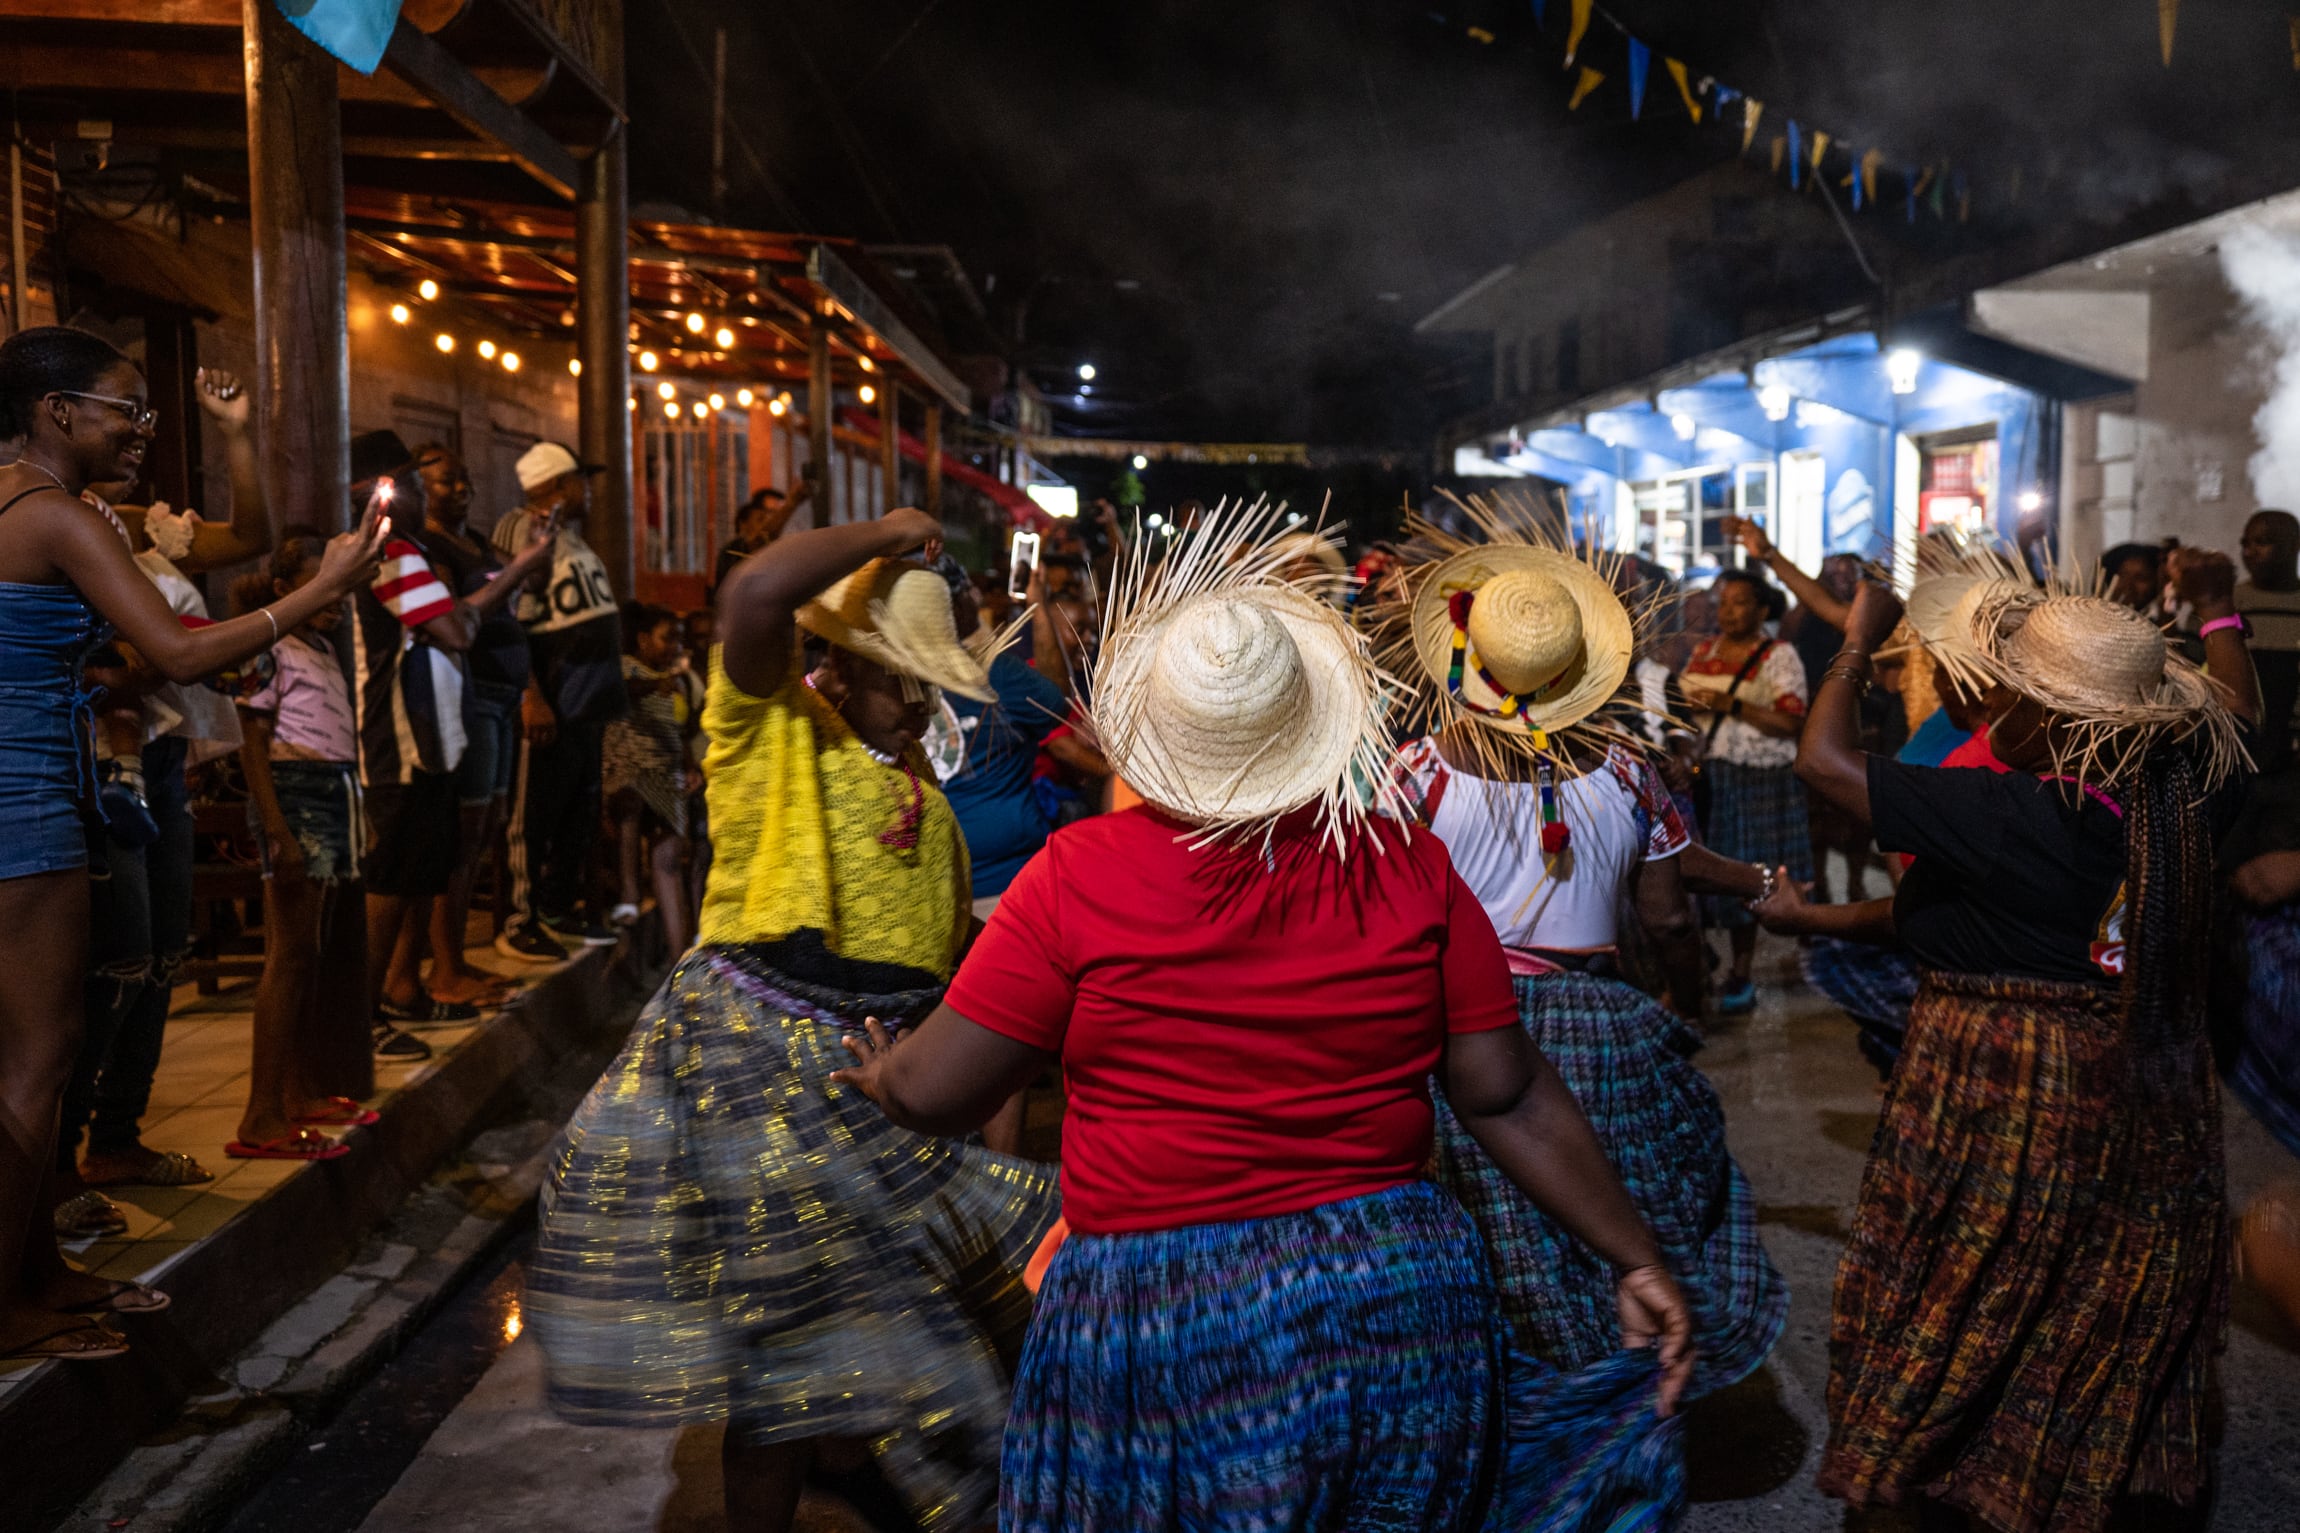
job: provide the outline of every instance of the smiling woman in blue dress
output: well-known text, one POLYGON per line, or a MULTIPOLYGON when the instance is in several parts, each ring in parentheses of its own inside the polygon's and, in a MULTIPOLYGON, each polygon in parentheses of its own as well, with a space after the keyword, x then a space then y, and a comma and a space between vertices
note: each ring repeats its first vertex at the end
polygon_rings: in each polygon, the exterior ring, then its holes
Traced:
POLYGON ((170 682, 188 683, 248 659, 371 575, 387 523, 375 507, 358 528, 329 542, 318 578, 254 614, 195 629, 186 628, 135 561, 117 519, 81 497, 89 486, 134 478, 153 436, 154 418, 140 370, 105 340, 69 327, 35 327, 0 342, 0 442, 14 443, 14 461, 0 467, 0 818, 11 830, 0 856, 0 927, 10 942, 0 970, 0 1358, 100 1359, 125 1350, 102 1317, 164 1309, 166 1296, 141 1285, 95 1279, 64 1264, 49 1226, 47 1174, 62 1089, 82 1034, 89 905, 87 823, 93 792, 84 661, 115 630, 170 682))

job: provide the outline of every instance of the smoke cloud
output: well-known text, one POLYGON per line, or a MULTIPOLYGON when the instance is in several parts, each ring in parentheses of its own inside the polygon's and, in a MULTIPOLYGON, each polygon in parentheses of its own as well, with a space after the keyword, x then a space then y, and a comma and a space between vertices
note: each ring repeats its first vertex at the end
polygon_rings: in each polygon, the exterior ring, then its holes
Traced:
POLYGON ((2265 506, 2300 507, 2300 236, 2257 228, 2236 231, 2220 241, 2219 254, 2225 278, 2242 302, 2245 315, 2256 331, 2257 350, 2269 391, 2253 422, 2258 448, 2249 461, 2249 475, 2257 503, 2265 506))

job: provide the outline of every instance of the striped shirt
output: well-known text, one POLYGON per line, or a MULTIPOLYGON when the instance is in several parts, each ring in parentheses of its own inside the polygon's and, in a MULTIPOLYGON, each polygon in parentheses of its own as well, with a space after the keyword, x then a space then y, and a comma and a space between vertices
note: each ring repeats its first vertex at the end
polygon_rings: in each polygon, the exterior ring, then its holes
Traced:
POLYGON ((359 769, 363 783, 406 783, 418 773, 449 773, 459 765, 466 743, 463 719, 464 675, 460 658, 432 646, 419 632, 422 625, 453 610, 457 600, 412 541, 394 537, 385 546, 381 565, 371 585, 357 594, 353 607, 352 655, 358 711, 359 769))

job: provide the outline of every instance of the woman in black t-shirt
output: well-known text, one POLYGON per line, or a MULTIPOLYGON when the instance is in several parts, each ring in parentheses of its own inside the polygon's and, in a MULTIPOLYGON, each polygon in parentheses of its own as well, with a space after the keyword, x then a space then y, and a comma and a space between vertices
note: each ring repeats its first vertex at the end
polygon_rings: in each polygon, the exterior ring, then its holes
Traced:
POLYGON ((1900 941, 1924 972, 1839 1269, 1831 1332, 1830 1429, 1819 1485, 1854 1504, 1920 1502, 1924 1526, 2097 1533, 2125 1497, 2149 1494, 2200 1508, 2211 1476, 2208 1406, 2227 1304, 2227 1246, 2218 1100, 2203 1020, 2211 883, 2210 795, 2244 766, 2236 718, 2257 716, 2256 685, 2234 609, 2228 561, 2201 554, 2183 570, 2183 593, 2202 614, 2212 682, 2174 653, 2140 614, 2098 597, 2050 594, 2008 577, 1974 605, 1970 632, 1937 649, 1942 665, 1994 687, 2007 707, 1990 738, 2008 774, 1907 767, 1859 750, 1856 720, 1873 653, 1900 620, 1900 602, 1873 585, 1855 598, 1844 650, 1827 667, 1800 745, 1797 772, 1815 792, 1873 824, 1880 847, 1917 857, 1894 899, 1853 906, 1807 906, 1789 889, 1760 908, 1774 929, 1900 941))

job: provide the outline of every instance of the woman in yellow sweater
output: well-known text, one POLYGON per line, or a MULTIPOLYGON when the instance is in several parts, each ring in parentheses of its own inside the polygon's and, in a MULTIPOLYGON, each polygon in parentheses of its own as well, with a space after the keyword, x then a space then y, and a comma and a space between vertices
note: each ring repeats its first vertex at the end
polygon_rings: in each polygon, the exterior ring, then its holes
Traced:
POLYGON ((928 1533, 976 1525, 994 1503, 1010 1370, 1028 1314, 1019 1274, 1058 1212, 1051 1168, 890 1126, 865 1097, 827 1082, 864 1017, 913 1021, 934 1008, 973 929, 965 843, 918 747, 938 686, 990 701, 983 658, 960 645, 943 579, 903 557, 939 544, 939 524, 907 508, 880 519, 785 536, 744 560, 718 591, 719 648, 706 703, 708 807, 715 849, 696 946, 682 958, 570 1125, 558 1149, 530 1279, 529 1318, 550 1359, 553 1407, 576 1422, 642 1426, 724 1418, 727 1521, 738 1531, 788 1529, 818 1447, 863 1443, 928 1533), (801 626, 832 646, 811 674, 802 659, 801 626))

